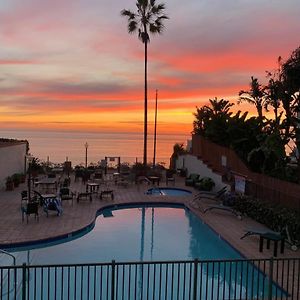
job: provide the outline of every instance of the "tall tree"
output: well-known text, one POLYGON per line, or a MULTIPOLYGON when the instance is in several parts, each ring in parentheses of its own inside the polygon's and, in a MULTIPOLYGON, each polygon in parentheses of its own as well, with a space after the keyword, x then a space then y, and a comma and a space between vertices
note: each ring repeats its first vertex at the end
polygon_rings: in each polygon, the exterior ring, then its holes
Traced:
POLYGON ((284 95, 284 91, 282 83, 280 80, 281 64, 282 59, 279 55, 278 60, 278 67, 276 70, 272 71, 267 71, 267 77, 269 80, 267 85, 265 88, 266 105, 271 107, 273 108, 274 116, 274 120, 273 122, 274 126, 274 131, 279 132, 280 128, 280 122, 283 112, 279 110, 281 106, 281 100, 283 99, 284 95))
POLYGON ((156 0, 137 0, 136 4, 137 10, 135 13, 130 10, 124 9, 121 11, 121 15, 127 17, 128 21, 128 33, 138 33, 138 37, 144 45, 144 144, 143 163, 145 167, 147 163, 147 110, 148 97, 147 86, 147 55, 148 43, 150 42, 150 38, 149 34, 161 34, 164 28, 163 21, 168 18, 164 13, 165 8, 165 4, 156 4, 156 0))
POLYGON ((285 110, 286 118, 286 122, 291 128, 290 133, 290 137, 295 143, 298 150, 298 155, 297 159, 298 165, 298 179, 300 183, 300 159, 299 155, 300 147, 300 46, 295 50, 294 50, 289 59, 285 62, 282 65, 280 77, 282 83, 284 87, 284 91, 285 99, 283 99, 283 106, 285 110))
POLYGON ((251 79, 250 87, 249 91, 240 90, 239 94, 239 98, 238 103, 244 102, 244 101, 249 103, 255 105, 256 108, 258 113, 258 117, 261 122, 263 121, 263 108, 267 109, 267 104, 266 100, 264 96, 264 90, 260 83, 259 85, 258 79, 252 76, 251 79))
POLYGON ((196 107, 197 111, 194 113, 195 119, 193 123, 193 134, 199 134, 215 142, 219 143, 223 145, 227 145, 228 143, 227 129, 228 125, 228 120, 231 114, 230 107, 234 104, 224 99, 219 100, 217 98, 213 99, 209 99, 209 105, 206 105, 200 108, 196 107))

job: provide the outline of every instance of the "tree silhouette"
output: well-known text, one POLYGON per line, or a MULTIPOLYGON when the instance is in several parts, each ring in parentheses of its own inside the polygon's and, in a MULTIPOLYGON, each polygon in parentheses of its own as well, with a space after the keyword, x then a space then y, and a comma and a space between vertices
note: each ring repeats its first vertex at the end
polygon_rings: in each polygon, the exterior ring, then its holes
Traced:
POLYGON ((148 100, 147 89, 147 54, 148 44, 150 40, 149 34, 161 34, 164 28, 163 21, 168 18, 164 13, 165 8, 165 4, 156 4, 156 0, 137 0, 136 4, 137 10, 135 13, 130 10, 124 9, 121 11, 121 15, 127 17, 128 21, 128 33, 138 33, 138 37, 144 45, 144 144, 143 163, 145 167, 147 164, 147 105, 148 100))
POLYGON ((258 113, 258 117, 261 122, 263 121, 263 108, 267 109, 267 102, 264 96, 264 88, 259 84, 258 79, 251 76, 250 90, 248 91, 241 90, 239 93, 239 98, 238 103, 244 102, 245 101, 251 104, 255 105, 256 108, 258 113))

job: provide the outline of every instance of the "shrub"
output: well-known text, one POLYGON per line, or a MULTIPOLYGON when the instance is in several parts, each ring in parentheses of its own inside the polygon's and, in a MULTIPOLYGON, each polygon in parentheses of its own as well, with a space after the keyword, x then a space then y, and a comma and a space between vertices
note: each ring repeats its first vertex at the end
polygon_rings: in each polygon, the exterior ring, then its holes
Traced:
POLYGON ((211 191, 214 186, 215 186, 215 182, 211 178, 207 177, 203 177, 199 182, 197 185, 197 188, 200 190, 207 191, 211 191))
POLYGON ((265 225, 269 228, 275 231, 280 232, 287 238, 290 239, 293 244, 297 245, 300 241, 300 217, 299 212, 290 209, 277 206, 272 206, 268 203, 260 201, 251 197, 241 196, 236 199, 235 204, 235 208, 243 214, 246 215, 260 223, 265 225))

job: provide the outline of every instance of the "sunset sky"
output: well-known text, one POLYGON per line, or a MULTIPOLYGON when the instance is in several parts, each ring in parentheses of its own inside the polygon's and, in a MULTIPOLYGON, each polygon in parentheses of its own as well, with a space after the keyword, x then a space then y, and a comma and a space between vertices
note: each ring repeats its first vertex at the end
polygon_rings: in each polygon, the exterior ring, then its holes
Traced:
MULTIPOLYGON (((135 0, 0 0, 0 126, 4 129, 54 129, 109 132, 125 131, 129 132, 142 131, 143 113, 143 45, 136 36, 127 34, 127 20, 119 15, 123 8, 135 10, 135 0)), ((278 55, 287 58, 300 44, 299 36, 300 28, 300 0, 194 0, 190 1, 167 0, 162 2, 166 4, 166 12, 170 19, 165 22, 166 27, 162 35, 152 37, 149 49, 149 131, 152 127, 155 90, 159 90, 159 116, 160 130, 167 132, 190 132, 192 127, 194 107, 204 105, 210 97, 226 98, 234 102, 240 89, 247 89, 251 75, 264 80, 266 70, 275 69, 278 55)), ((239 107, 246 111, 246 106, 239 107)))

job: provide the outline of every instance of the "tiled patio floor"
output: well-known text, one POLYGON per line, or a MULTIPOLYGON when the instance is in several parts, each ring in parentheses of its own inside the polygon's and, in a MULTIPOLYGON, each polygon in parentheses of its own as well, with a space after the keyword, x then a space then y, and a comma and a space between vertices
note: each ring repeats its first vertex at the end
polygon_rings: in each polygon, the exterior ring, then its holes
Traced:
MULTIPOLYGON (((206 223, 241 253, 247 258, 270 258, 273 254, 273 249, 272 244, 270 250, 265 249, 261 254, 258 250, 259 238, 256 236, 251 236, 241 240, 240 237, 245 233, 244 230, 250 227, 259 227, 261 225, 248 218, 239 219, 229 212, 214 210, 203 214, 202 209, 194 208, 192 203, 193 195, 176 197, 168 196, 158 196, 146 195, 145 192, 150 186, 146 184, 138 185, 133 184, 126 187, 112 186, 115 196, 113 201, 108 197, 100 201, 98 195, 93 195, 93 201, 80 201, 79 203, 75 200, 72 206, 71 201, 63 201, 63 207, 64 211, 62 215, 58 217, 55 213, 50 212, 48 218, 40 208, 38 223, 31 214, 27 225, 26 220, 22 222, 20 206, 21 204, 21 191, 26 189, 26 184, 22 184, 13 191, 0 191, 0 248, 5 244, 33 241, 55 237, 79 230, 92 223, 95 219, 96 211, 102 207, 113 204, 143 202, 167 202, 182 203, 188 207, 206 223)), ((292 258, 300 257, 300 251, 292 251, 286 246, 284 254, 278 254, 278 257, 292 258)), ((71 189, 78 192, 85 192, 85 186, 79 181, 75 183, 72 177, 71 189)), ((180 187, 185 188, 183 179, 177 176, 175 187, 180 187)))

